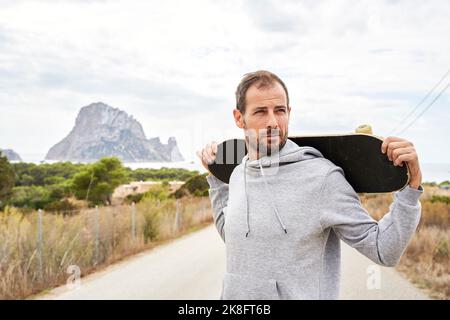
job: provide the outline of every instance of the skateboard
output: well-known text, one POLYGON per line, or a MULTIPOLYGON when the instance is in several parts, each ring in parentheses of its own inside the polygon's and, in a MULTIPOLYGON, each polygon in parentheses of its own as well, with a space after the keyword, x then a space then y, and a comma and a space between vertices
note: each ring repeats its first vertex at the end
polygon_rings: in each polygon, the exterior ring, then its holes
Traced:
MULTIPOLYGON (((320 151, 324 157, 343 169, 346 179, 357 193, 383 193, 396 191, 403 188, 408 183, 409 177, 407 165, 399 166, 394 166, 387 156, 381 152, 382 138, 372 134, 371 126, 363 125, 357 128, 355 133, 311 136, 293 136, 288 138, 300 146, 310 146, 320 151)), ((216 159, 214 163, 208 165, 209 170, 215 177, 228 184, 234 168, 242 162, 242 158, 248 153, 244 139, 231 139, 218 144, 216 159)))

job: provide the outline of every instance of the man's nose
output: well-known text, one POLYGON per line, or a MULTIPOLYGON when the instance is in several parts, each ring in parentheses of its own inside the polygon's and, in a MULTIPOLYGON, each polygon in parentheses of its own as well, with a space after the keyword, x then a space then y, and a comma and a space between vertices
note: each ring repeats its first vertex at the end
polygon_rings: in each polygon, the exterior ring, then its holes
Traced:
POLYGON ((272 128, 278 128, 278 124, 275 116, 273 112, 269 112, 267 125, 268 129, 269 127, 272 128))

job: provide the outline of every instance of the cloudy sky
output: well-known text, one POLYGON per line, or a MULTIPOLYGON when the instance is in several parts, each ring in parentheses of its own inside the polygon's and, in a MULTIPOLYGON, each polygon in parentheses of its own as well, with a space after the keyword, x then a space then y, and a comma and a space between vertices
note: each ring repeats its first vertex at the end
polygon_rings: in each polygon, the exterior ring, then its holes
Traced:
MULTIPOLYGON (((292 111, 289 134, 341 133, 352 132, 359 124, 370 123, 378 135, 387 136, 414 120, 434 97, 428 100, 408 119, 404 119, 450 68, 450 0, 363 1, 300 1, 240 0, 210 1, 64 0, 0 0, 0 148, 14 148, 25 160, 44 157, 49 148, 69 133, 80 108, 93 102, 101 101, 126 111, 141 122, 148 137, 160 136, 164 143, 170 135, 176 137, 182 153, 187 160, 195 160, 195 151, 208 141, 243 136, 233 121, 234 91, 243 74, 259 69, 271 70, 284 79, 290 91, 292 111)), ((450 163, 450 89, 408 129, 398 135, 414 141, 423 163, 450 163)), ((435 95, 450 82, 450 75, 437 87, 435 95)))

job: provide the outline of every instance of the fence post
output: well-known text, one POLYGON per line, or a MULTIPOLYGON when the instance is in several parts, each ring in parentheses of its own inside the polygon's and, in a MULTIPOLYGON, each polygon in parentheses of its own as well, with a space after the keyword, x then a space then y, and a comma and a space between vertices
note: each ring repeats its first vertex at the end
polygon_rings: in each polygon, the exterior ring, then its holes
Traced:
POLYGON ((132 202, 131 209, 131 227, 132 241, 135 242, 136 236, 136 211, 135 202, 132 202))
POLYGON ((99 225, 99 209, 97 205, 95 207, 95 243, 94 254, 95 260, 94 265, 97 265, 98 263, 99 249, 99 232, 100 234, 99 225))
POLYGON ((111 211, 112 222, 111 239, 112 244, 111 242, 112 253, 110 253, 114 256, 115 251, 116 247, 116 241, 115 237, 116 231, 116 223, 115 219, 116 215, 116 212, 114 207, 110 207, 111 211))
POLYGON ((172 233, 176 234, 178 231, 180 227, 180 223, 181 217, 179 201, 177 198, 176 203, 176 212, 174 224, 174 232, 172 233))
POLYGON ((201 199, 202 203, 202 219, 201 223, 205 222, 206 220, 206 216, 205 201, 204 203, 203 199, 201 199))
POLYGON ((39 273, 40 279, 42 282, 43 278, 43 273, 42 254, 43 247, 42 238, 42 211, 40 208, 38 211, 38 231, 37 229, 38 234, 37 241, 38 241, 37 245, 37 249, 39 268, 39 273))

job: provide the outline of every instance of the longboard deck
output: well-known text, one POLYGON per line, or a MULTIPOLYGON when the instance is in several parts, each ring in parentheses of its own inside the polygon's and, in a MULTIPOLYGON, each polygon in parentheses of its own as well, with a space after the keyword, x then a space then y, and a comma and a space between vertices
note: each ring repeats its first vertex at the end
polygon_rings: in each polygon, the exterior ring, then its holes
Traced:
MULTIPOLYGON (((316 136, 294 136, 288 138, 300 146, 308 146, 313 147, 321 152, 324 157, 343 169, 346 179, 352 186, 357 193, 379 193, 392 192, 401 189, 407 184, 409 179, 407 166, 394 166, 388 158, 386 154, 381 153, 381 148, 382 140, 375 136, 368 134, 355 133, 355 134, 332 135, 316 136)), ((225 183, 229 183, 229 179, 235 167, 241 163, 243 158, 247 153, 247 148, 243 139, 230 139, 219 144, 216 156, 216 162, 208 166, 211 173, 217 178, 225 183)))

